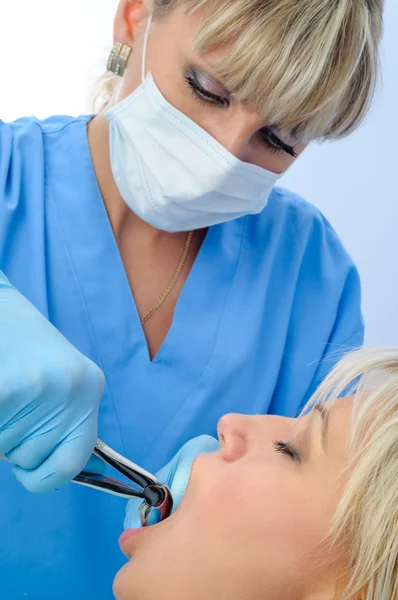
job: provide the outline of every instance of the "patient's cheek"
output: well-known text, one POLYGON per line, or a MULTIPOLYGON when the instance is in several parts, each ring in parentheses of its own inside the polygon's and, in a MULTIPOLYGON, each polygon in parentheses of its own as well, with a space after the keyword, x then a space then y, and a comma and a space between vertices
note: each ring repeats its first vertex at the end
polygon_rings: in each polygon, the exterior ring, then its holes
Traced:
POLYGON ((205 456, 199 460, 195 466, 194 478, 186 496, 186 501, 180 515, 184 520, 186 528, 195 529, 195 535, 197 540, 204 544, 211 544, 214 552, 221 547, 225 550, 225 545, 229 546, 229 551, 233 551, 242 544, 246 544, 252 529, 257 529, 264 519, 263 500, 260 495, 258 486, 259 474, 257 465, 223 462, 215 457, 205 456))
POLYGON ((310 481, 308 487, 298 486, 290 494, 288 489, 279 495, 275 503, 273 498, 268 498, 267 507, 268 517, 265 523, 271 534, 271 539, 278 540, 281 551, 294 563, 299 564, 306 560, 320 555, 320 547, 329 532, 334 509, 334 505, 317 486, 312 486, 310 481))
POLYGON ((249 491, 248 486, 249 475, 246 471, 244 482, 241 478, 241 469, 237 468, 235 464, 226 462, 218 456, 208 455, 201 455, 196 461, 192 474, 192 479, 187 490, 186 498, 187 510, 198 512, 202 512, 209 516, 218 518, 224 515, 225 520, 225 510, 232 506, 237 507, 249 491))
POLYGON ((278 460, 266 460, 260 454, 248 460, 231 462, 225 461, 215 456, 204 456, 196 463, 193 481, 186 498, 185 515, 187 519, 186 527, 197 528, 196 537, 201 544, 211 543, 214 551, 227 548, 232 552, 241 552, 247 545, 248 540, 260 551, 270 555, 284 556, 283 563, 295 564, 316 549, 328 532, 334 501, 325 500, 325 493, 322 487, 303 486, 300 477, 288 476, 290 472, 285 470, 281 472, 278 460))

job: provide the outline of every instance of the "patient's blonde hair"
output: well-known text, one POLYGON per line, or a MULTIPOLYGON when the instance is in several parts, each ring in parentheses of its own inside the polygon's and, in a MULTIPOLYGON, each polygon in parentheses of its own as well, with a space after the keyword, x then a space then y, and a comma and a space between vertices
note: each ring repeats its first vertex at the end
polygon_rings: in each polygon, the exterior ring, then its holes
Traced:
POLYGON ((398 600, 398 349, 377 349, 373 350, 360 350, 347 355, 325 380, 304 409, 305 413, 317 403, 331 403, 340 396, 355 392, 352 419, 351 437, 349 441, 350 461, 344 473, 349 477, 336 513, 330 537, 333 546, 347 540, 350 549, 348 558, 349 570, 347 577, 348 585, 339 599, 384 600, 398 600))
MULTIPOLYGON (((383 0, 152 0, 153 18, 159 19, 175 6, 184 5, 188 16, 203 10, 203 20, 195 40, 195 49, 201 53, 224 47, 229 49, 215 67, 215 72, 236 99, 248 103, 270 123, 278 123, 281 129, 295 134, 304 140, 337 138, 350 133, 365 116, 374 92, 378 69, 378 44, 381 36, 383 0)), ((100 90, 101 110, 112 100, 120 78, 108 74, 101 78, 100 90)))

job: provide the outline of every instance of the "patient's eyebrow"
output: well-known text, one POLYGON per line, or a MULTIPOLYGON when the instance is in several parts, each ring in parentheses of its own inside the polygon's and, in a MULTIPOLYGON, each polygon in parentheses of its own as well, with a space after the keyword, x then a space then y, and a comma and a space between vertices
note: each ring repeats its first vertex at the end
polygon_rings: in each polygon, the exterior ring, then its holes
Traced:
POLYGON ((320 404, 319 405, 315 405, 314 410, 318 412, 321 417, 322 421, 321 436, 321 440, 323 449, 325 452, 325 449, 326 443, 325 443, 328 430, 329 420, 329 412, 324 405, 320 404))

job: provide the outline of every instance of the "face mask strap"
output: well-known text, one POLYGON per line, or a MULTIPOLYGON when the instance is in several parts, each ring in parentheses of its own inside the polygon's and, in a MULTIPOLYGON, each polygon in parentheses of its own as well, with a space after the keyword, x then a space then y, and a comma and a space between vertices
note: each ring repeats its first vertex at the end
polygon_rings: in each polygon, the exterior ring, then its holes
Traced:
POLYGON ((146 28, 143 47, 142 68, 142 82, 144 82, 146 74, 145 64, 146 62, 146 56, 148 39, 150 27, 152 20, 152 13, 151 13, 148 19, 147 27, 146 28))

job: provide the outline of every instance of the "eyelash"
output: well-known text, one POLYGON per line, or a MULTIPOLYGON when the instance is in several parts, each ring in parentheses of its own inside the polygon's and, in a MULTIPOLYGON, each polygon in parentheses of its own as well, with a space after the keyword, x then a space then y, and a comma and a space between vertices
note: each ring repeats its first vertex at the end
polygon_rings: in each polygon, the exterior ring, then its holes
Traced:
POLYGON ((204 104, 216 104, 220 106, 227 107, 228 105, 228 100, 212 93, 202 88, 196 80, 192 75, 185 76, 185 80, 190 88, 195 98, 204 104))
MULTIPOLYGON (((203 104, 207 105, 211 104, 221 106, 226 108, 229 104, 228 100, 212 93, 204 89, 196 80, 192 75, 185 76, 185 80, 189 87, 195 99, 203 104)), ((271 131, 266 128, 259 131, 258 136, 262 144, 264 145, 275 154, 279 154, 286 153, 296 158, 297 154, 292 147, 285 144, 271 131)))
POLYGON ((290 444, 276 439, 273 444, 275 451, 288 456, 295 462, 300 463, 302 462, 302 458, 299 452, 290 444))

